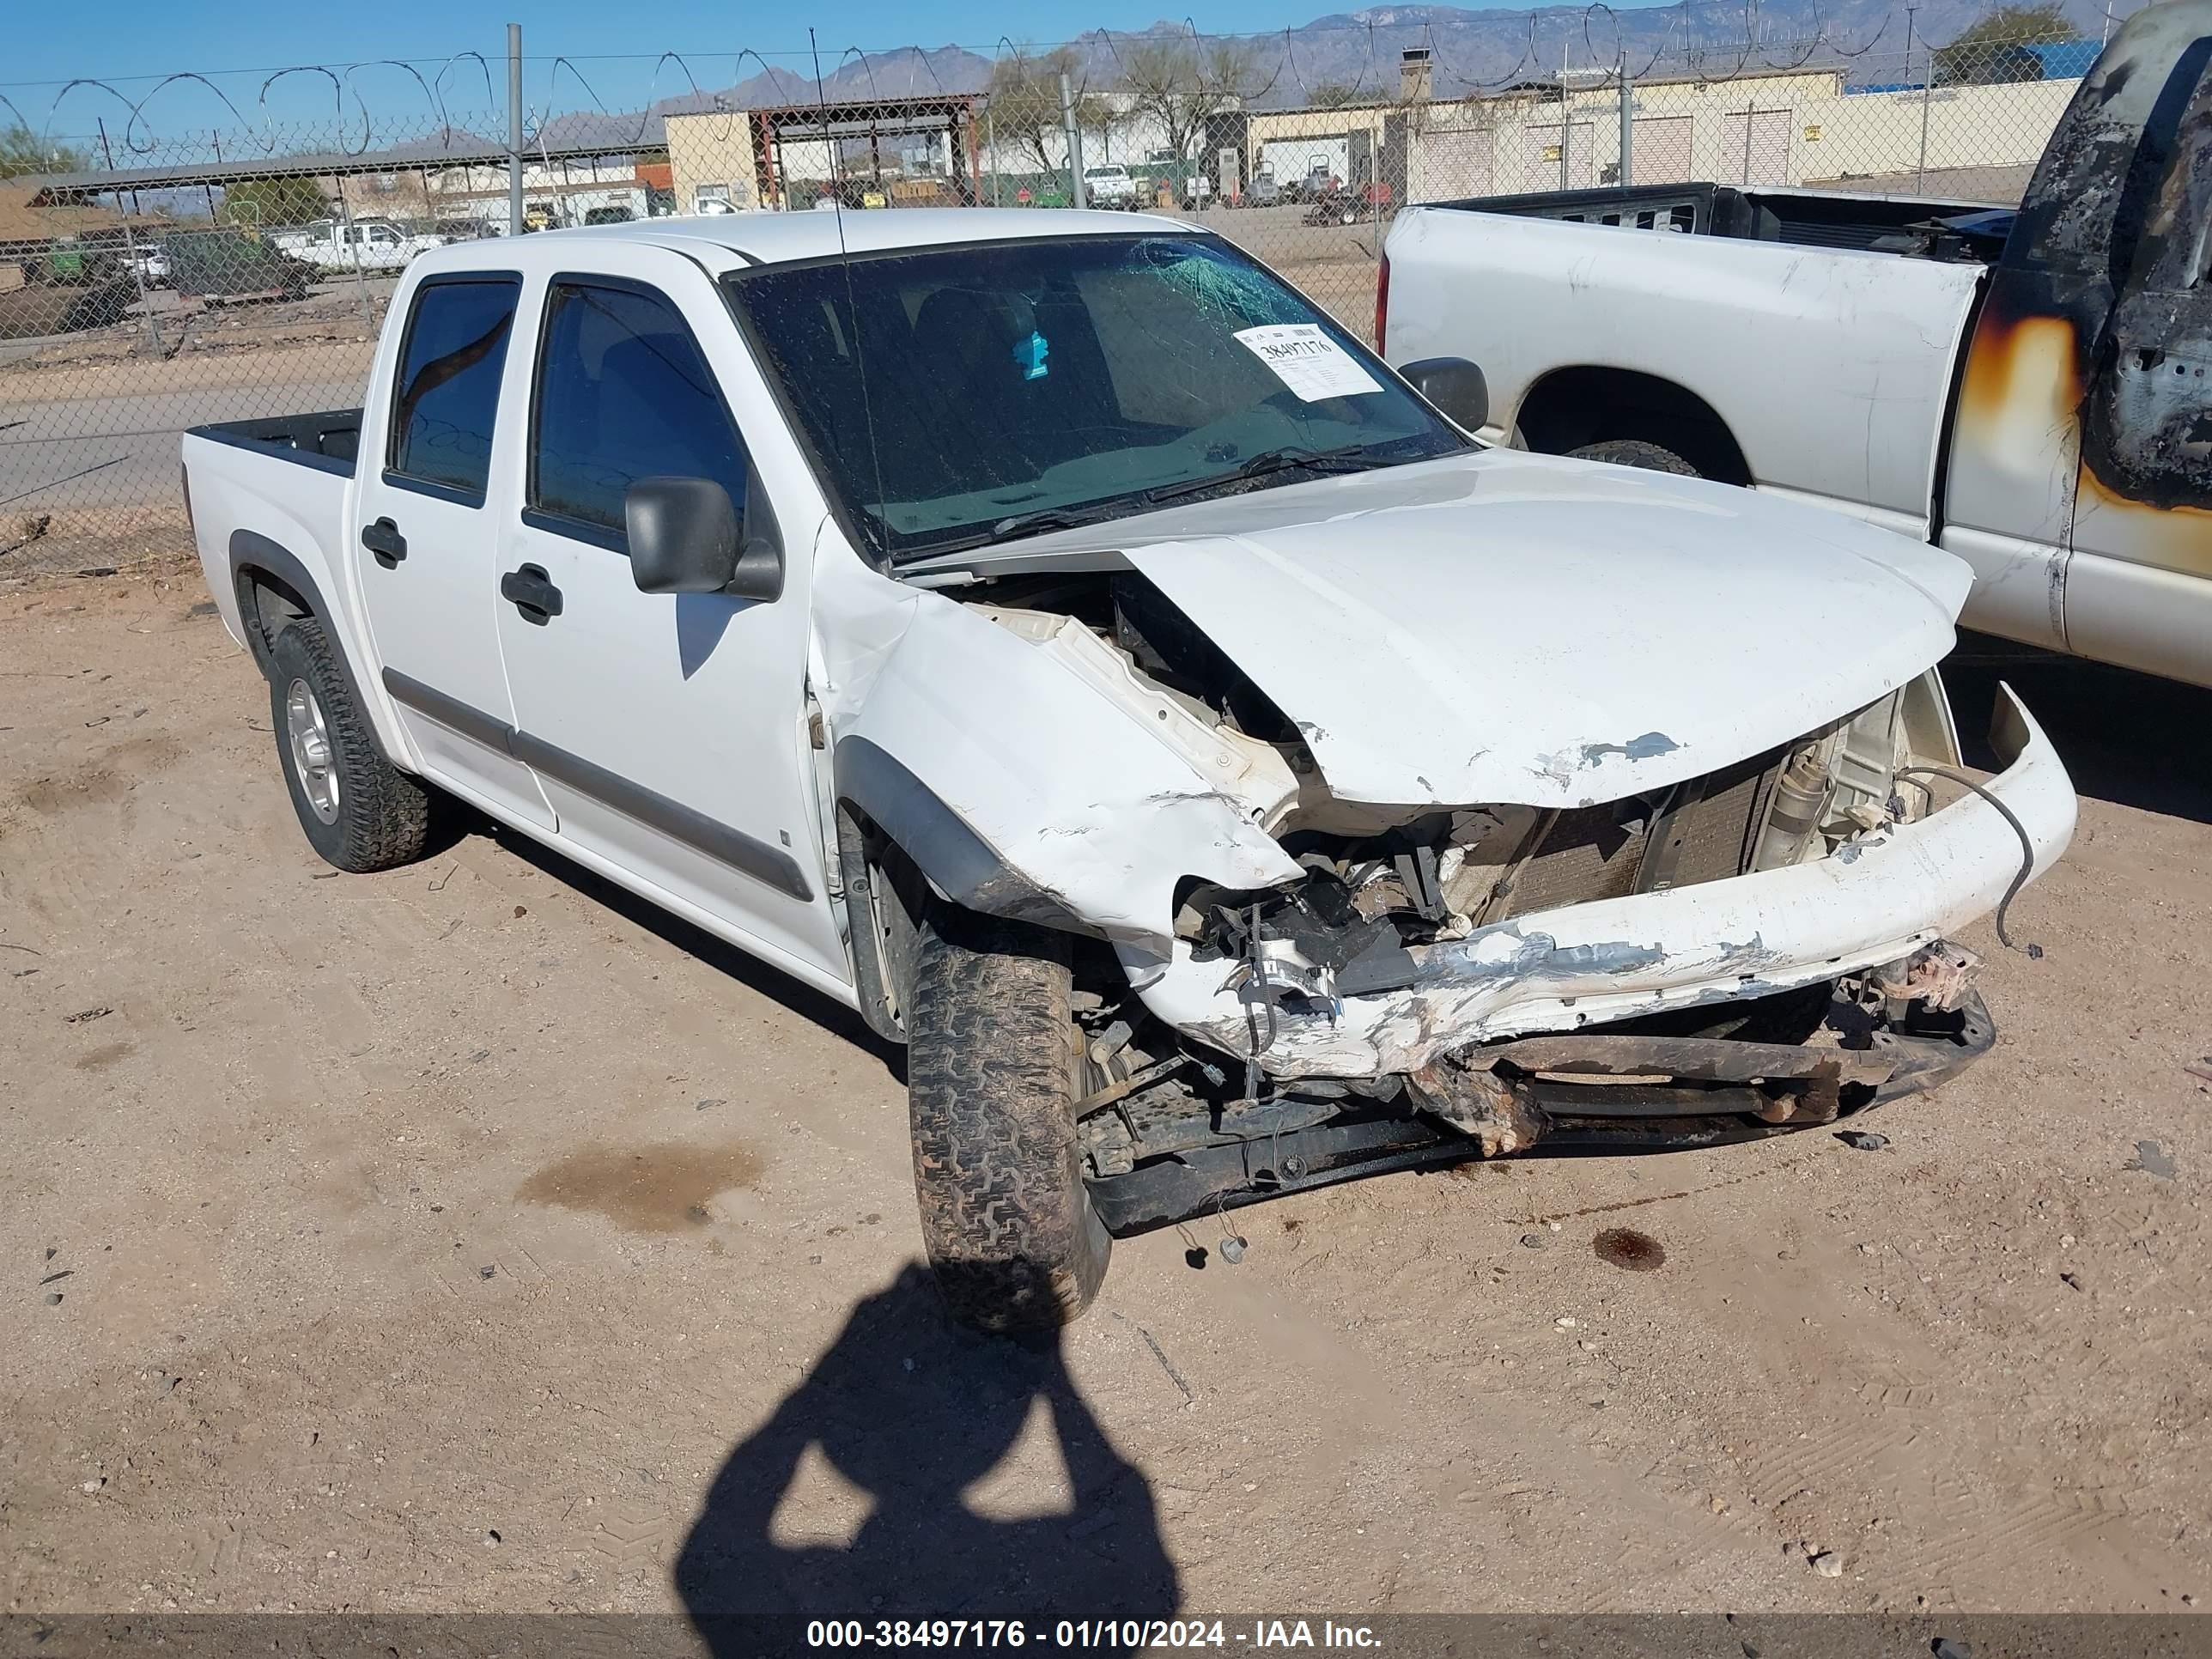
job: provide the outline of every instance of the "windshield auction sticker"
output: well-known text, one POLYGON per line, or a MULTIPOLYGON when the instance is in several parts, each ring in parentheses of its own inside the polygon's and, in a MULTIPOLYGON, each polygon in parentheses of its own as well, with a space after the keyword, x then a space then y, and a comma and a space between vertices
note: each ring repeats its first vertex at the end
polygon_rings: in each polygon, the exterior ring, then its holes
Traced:
POLYGON ((1379 392, 1383 388, 1317 324, 1264 325, 1237 331, 1234 337, 1260 359, 1303 401, 1312 402, 1336 397, 1379 392))

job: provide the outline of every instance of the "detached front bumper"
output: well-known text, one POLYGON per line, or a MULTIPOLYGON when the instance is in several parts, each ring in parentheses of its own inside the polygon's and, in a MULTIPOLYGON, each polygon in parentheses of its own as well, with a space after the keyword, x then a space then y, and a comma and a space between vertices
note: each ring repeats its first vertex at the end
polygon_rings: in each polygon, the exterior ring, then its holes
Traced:
MULTIPOLYGON (((1475 1044, 1534 1033, 1575 1031, 1696 1005, 1759 999, 1905 957, 1995 909, 2024 861, 2021 836, 1990 802, 1970 794, 1919 821, 1880 829, 1822 860, 1665 891, 1595 902, 1515 918, 1452 942, 1409 950, 1389 988, 1346 987, 1338 1008, 1255 1020, 1217 961, 1198 961, 1182 940, 1165 963, 1124 948, 1122 967, 1150 1011, 1188 1036, 1277 1079, 1374 1079, 1414 1073, 1475 1044)), ((2032 848, 2032 880, 2064 853, 2076 821, 2071 781, 2046 738, 2008 686, 2001 686, 1990 738, 2006 767, 1985 787, 2014 815, 2032 848)))
POLYGON ((1091 1201, 1111 1232, 1131 1234, 1312 1188, 1395 1171, 1501 1155, 1662 1152, 1709 1147, 1801 1132, 1934 1087, 1989 1051, 1996 1030, 1980 996, 1969 991, 1948 1014, 1932 1012, 1901 1028, 1874 1018, 1862 1024, 1838 1003, 1822 1032, 1855 1043, 1771 1044, 1592 1033, 1511 1042, 1437 1063, 1409 1080, 1390 1110, 1283 1133, 1222 1136, 1091 1183, 1091 1201), (1624 1081, 1621 1073, 1656 1073, 1656 1080, 1624 1081))

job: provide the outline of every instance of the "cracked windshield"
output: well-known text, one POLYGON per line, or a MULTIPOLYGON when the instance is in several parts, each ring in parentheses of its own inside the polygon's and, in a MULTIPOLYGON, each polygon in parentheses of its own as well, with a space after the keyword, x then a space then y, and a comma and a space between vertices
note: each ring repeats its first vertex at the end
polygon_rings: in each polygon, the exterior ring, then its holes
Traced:
POLYGON ((943 552, 1132 514, 1164 502, 1455 453, 1468 442, 1394 380, 1367 352, 1292 289, 1228 247, 1204 239, 1090 237, 748 270, 730 282, 770 368, 781 380, 828 485, 874 550, 895 559, 943 552))

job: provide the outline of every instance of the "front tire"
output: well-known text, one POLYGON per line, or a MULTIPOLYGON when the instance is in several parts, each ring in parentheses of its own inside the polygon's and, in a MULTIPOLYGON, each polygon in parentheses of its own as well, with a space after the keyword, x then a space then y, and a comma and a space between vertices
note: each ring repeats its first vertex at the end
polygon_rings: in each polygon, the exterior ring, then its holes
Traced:
POLYGON ((1077 1318, 1093 1299, 1107 1268, 1112 1243, 1085 1189, 1073 1107, 1078 1097, 1080 1034, 1072 1017, 1069 942, 1064 934, 936 905, 917 941, 908 1034, 908 1091, 916 1184, 924 1239, 940 1291, 956 1319, 994 1333, 1058 1328, 1077 1318))
POLYGON ((366 873, 391 868, 420 858, 429 835, 430 799, 427 786, 385 761, 371 738, 368 718, 355 701, 321 622, 309 616, 291 621, 276 637, 270 648, 272 726, 292 803, 307 841, 325 860, 342 871, 366 873))
POLYGON ((1681 456, 1659 445, 1644 441, 1618 439, 1594 443, 1567 452, 1570 458, 1692 477, 1702 477, 1697 468, 1681 456))

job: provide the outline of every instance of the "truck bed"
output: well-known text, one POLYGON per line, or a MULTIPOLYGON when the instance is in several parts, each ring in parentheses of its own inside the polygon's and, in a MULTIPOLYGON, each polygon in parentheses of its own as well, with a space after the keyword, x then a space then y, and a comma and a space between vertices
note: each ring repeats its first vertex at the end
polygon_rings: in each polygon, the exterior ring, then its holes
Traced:
POLYGON ((189 429, 187 435, 269 454, 343 477, 352 477, 357 457, 362 410, 356 408, 208 424, 189 429))
POLYGON ((1565 191, 1466 198, 1432 205, 1462 210, 1810 246, 1896 252, 1913 257, 1991 262, 2001 249, 2014 212, 1993 204, 1834 191, 1762 190, 1705 182, 1565 191))

